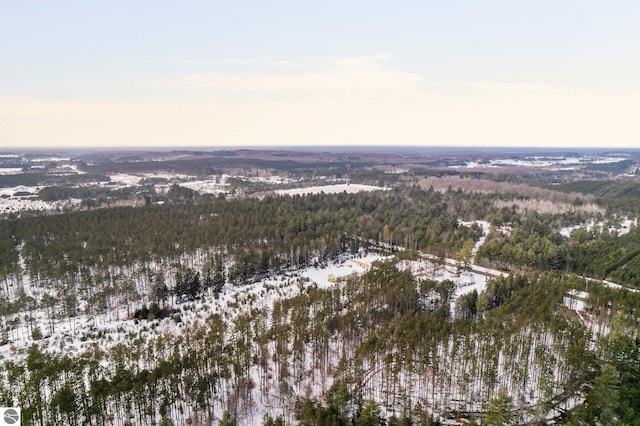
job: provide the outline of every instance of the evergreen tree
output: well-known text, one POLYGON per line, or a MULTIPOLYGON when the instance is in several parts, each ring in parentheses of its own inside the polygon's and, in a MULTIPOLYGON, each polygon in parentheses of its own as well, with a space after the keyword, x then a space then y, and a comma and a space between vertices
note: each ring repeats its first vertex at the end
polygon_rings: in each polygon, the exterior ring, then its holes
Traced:
POLYGON ((222 258, 220 256, 216 256, 214 267, 213 280, 213 284, 212 288, 215 293, 219 293, 224 286, 226 282, 225 269, 222 258))
POLYGON ((162 303, 163 307, 169 295, 169 290, 166 283, 165 278, 163 273, 160 272, 155 275, 154 296, 156 303, 162 303))
POLYGON ((356 425, 361 426, 380 426, 384 424, 384 419, 381 417, 380 408, 376 402, 372 400, 366 400, 362 409, 357 418, 356 425))
POLYGON ((236 418, 231 415, 228 411, 225 411, 221 420, 219 424, 219 426, 237 426, 238 424, 236 418))
POLYGON ((614 425, 620 423, 617 414, 619 408, 620 398, 619 392, 620 388, 620 381, 619 374, 615 367, 609 364, 604 364, 601 369, 600 374, 596 377, 593 388, 589 393, 586 401, 588 417, 599 420, 600 424, 607 425, 614 425))
POLYGON ((514 424, 512 398, 507 393, 505 389, 501 389, 496 397, 491 399, 486 414, 484 423, 488 426, 506 426, 514 424))

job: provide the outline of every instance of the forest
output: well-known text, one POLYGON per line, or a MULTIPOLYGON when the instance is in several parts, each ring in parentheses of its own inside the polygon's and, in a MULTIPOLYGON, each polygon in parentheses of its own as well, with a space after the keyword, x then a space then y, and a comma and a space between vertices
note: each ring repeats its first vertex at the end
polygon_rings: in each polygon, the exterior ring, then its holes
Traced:
POLYGON ((599 338, 591 351, 589 332, 558 307, 565 290, 584 283, 576 277, 554 274, 533 274, 498 280, 479 296, 466 319, 450 321, 446 300, 450 283, 416 282, 412 275, 399 270, 391 263, 383 263, 361 277, 348 280, 342 287, 324 290, 309 286, 298 296, 275 302, 270 309, 254 308, 230 321, 205 309, 179 333, 143 331, 106 349, 96 345, 77 355, 42 351, 36 344, 29 348, 24 363, 5 362, 2 403, 19 401, 27 424, 112 424, 114 419, 128 419, 120 424, 172 424, 177 419, 196 424, 214 419, 252 423, 275 421, 305 424, 438 424, 445 419, 464 419, 485 424, 545 424, 550 421, 568 424, 581 424, 595 420, 608 425, 611 418, 633 425, 638 413, 638 362, 637 328, 628 313, 637 308, 640 296, 596 286, 594 309, 606 310, 611 299, 612 334, 599 338), (255 406, 271 407, 263 419, 252 418, 255 406), (572 398, 587 392, 582 404, 572 405, 572 398), (434 304, 421 302, 427 295, 440 301, 434 304), (439 412, 438 419, 427 413, 439 412))
MULTIPOLYGON (((570 194, 561 213, 538 210, 529 195, 517 190, 486 191, 408 183, 393 175, 381 178, 391 189, 371 192, 225 198, 199 195, 176 185, 160 204, 151 202, 139 207, 91 208, 59 214, 10 215, 0 221, 0 363, 0 406, 21 406, 24 424, 44 425, 296 424, 306 425, 459 424, 640 424, 640 342, 637 335, 640 279, 640 234, 628 203, 610 203, 602 187, 576 184, 558 188, 570 194), (422 256, 441 270, 450 258, 460 270, 476 265, 504 272, 478 291, 467 292, 451 304, 457 283, 421 278, 403 265, 418 265, 422 256), (365 252, 379 256, 366 273, 345 276, 332 285, 317 285, 303 271, 322 269, 365 252), (562 304, 568 290, 589 290, 588 310, 583 317, 562 304), (576 192, 603 209, 587 208, 576 192), (475 221, 487 221, 488 233, 475 221), (614 289, 604 279, 626 288, 614 289)), ((56 198, 94 189, 50 188, 39 196, 56 198)), ((359 171, 359 179, 373 181, 376 174, 359 171)), ((560 196, 554 186, 541 196, 560 196)), ((103 173, 108 169, 95 167, 92 172, 103 173)))

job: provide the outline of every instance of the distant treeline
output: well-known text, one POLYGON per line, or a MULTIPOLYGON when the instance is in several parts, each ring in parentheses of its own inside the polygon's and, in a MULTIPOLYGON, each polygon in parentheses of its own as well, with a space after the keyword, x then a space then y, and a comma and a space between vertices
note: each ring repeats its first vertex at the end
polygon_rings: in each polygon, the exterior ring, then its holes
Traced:
POLYGON ((272 170, 289 173, 298 176, 308 176, 328 174, 344 174, 354 169, 372 166, 370 162, 333 161, 301 162, 290 160, 277 160, 250 158, 224 157, 206 157, 208 158, 189 159, 183 160, 153 161, 117 162, 93 165, 82 165, 82 170, 94 174, 131 173, 154 172, 161 171, 199 176, 205 176, 226 173, 230 170, 244 169, 249 170, 272 170))
POLYGON ((108 176, 101 174, 59 174, 39 173, 26 173, 6 175, 0 175, 0 188, 20 186, 39 186, 48 185, 52 186, 82 184, 88 183, 107 182, 111 180, 108 176))
POLYGON ((614 175, 624 174, 626 172, 631 168, 637 164, 636 161, 628 159, 616 162, 609 163, 593 164, 589 164, 586 168, 586 170, 599 172, 603 172, 603 174, 614 175))
POLYGON ((558 191, 567 192, 576 192, 595 197, 596 202, 613 213, 620 211, 635 214, 640 214, 640 182, 635 179, 627 179, 605 180, 600 179, 598 180, 581 180, 553 185, 552 188, 558 191))

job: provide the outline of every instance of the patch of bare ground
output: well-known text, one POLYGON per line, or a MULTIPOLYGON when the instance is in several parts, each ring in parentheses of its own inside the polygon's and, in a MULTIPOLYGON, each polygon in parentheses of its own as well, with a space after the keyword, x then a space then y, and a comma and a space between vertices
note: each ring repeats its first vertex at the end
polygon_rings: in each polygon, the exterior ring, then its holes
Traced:
POLYGON ((447 176, 443 177, 428 177, 419 181, 419 185, 425 189, 432 187, 436 190, 443 192, 449 189, 471 192, 498 193, 514 193, 526 197, 526 199, 502 200, 496 200, 495 204, 497 208, 516 206, 521 210, 536 211, 540 213, 557 214, 568 212, 605 213, 604 209, 596 205, 594 196, 577 193, 567 193, 529 185, 522 183, 499 182, 486 179, 479 179, 461 178, 457 176, 447 176))

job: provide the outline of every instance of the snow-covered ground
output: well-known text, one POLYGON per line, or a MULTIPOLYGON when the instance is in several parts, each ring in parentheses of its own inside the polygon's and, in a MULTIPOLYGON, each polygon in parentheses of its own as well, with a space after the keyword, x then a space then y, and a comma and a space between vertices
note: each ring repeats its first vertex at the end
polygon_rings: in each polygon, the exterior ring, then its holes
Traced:
POLYGON ((64 200, 51 202, 41 200, 37 196, 42 187, 38 186, 24 186, 20 186, 5 188, 0 188, 0 213, 14 213, 22 211, 55 211, 74 207, 80 204, 81 200, 77 199, 64 200), (32 195, 18 195, 15 194, 27 193, 32 195))
POLYGON ((627 234, 630 230, 632 226, 637 226, 638 222, 638 218, 630 219, 626 217, 620 221, 618 226, 611 226, 607 227, 607 224, 603 221, 596 222, 594 219, 588 222, 572 226, 564 227, 559 230, 559 233, 565 237, 570 238, 571 234, 574 230, 582 228, 589 232, 593 231, 602 232, 606 230, 611 233, 621 236, 627 234))
POLYGON ((365 191, 369 191, 384 190, 385 188, 376 186, 360 184, 336 184, 332 185, 316 186, 311 187, 280 190, 275 191, 277 194, 286 195, 296 195, 324 193, 328 194, 332 194, 345 192, 350 193, 355 193, 365 191))
POLYGON ((331 264, 324 268, 309 268, 302 272, 301 276, 307 278, 312 282, 318 285, 319 288, 328 288, 335 284, 336 280, 343 279, 352 275, 359 275, 363 274, 369 270, 373 262, 383 260, 389 258, 376 255, 368 255, 363 257, 347 259, 343 261, 331 264))
POLYGON ((188 188, 198 192, 202 194, 213 194, 226 193, 228 189, 227 184, 220 182, 219 184, 215 179, 203 180, 183 182, 178 185, 188 188))
MULTIPOLYGON (((142 173, 134 174, 119 173, 110 175, 110 181, 97 183, 98 185, 112 187, 139 187, 145 178, 162 178, 203 194, 214 194, 227 193, 229 189, 228 180, 234 178, 250 181, 274 184, 292 183, 294 181, 278 176, 272 176, 267 178, 259 177, 248 178, 239 176, 222 175, 196 181, 194 176, 172 173, 142 173)), ((0 205, 0 213, 18 212, 24 210, 53 211, 76 206, 80 201, 74 200, 55 202, 45 202, 37 199, 37 194, 43 188, 39 186, 29 187, 23 186, 8 188, 0 188, 0 205), (33 194, 32 198, 22 197, 12 197, 17 192, 27 192, 33 194)), ((311 194, 323 192, 329 194, 345 192, 352 193, 367 191, 383 190, 384 188, 375 186, 358 184, 348 184, 347 183, 282 190, 277 190, 276 194, 289 195, 296 195, 311 194)), ((166 193, 173 183, 156 185, 156 190, 161 193, 166 193)), ((69 165, 70 171, 80 173, 76 165, 69 165)), ((0 175, 5 171, 18 171, 22 169, 0 169, 0 175)))
POLYGON ((61 155, 60 157, 54 156, 44 156, 46 157, 31 158, 30 161, 35 163, 42 162, 68 162, 72 159, 71 158, 66 156, 62 157, 61 155))
MULTIPOLYGON (((375 261, 387 259, 391 257, 362 253, 355 257, 346 257, 330 264, 277 275, 252 284, 238 287, 228 287, 218 298, 208 297, 204 299, 175 305, 178 310, 189 304, 192 308, 181 313, 185 324, 197 319, 201 310, 219 314, 230 320, 249 309, 272 306, 274 301, 295 296, 307 286, 314 285, 320 288, 329 288, 348 276, 366 273, 375 261)), ((110 342, 116 343, 125 339, 128 333, 139 333, 145 322, 136 323, 129 318, 134 305, 118 307, 106 313, 82 313, 73 318, 57 319, 51 324, 47 321, 46 313, 42 308, 29 312, 45 335, 51 335, 38 343, 45 349, 81 352, 93 343, 106 344, 103 336, 108 335, 110 342), (50 334, 52 324, 55 331, 50 334)), ((508 275, 501 271, 473 265, 473 257, 467 271, 461 271, 457 259, 439 259, 429 255, 424 255, 413 261, 406 260, 398 262, 398 268, 409 271, 418 279, 427 279, 439 282, 450 279, 456 286, 450 302, 451 312, 455 312, 456 303, 459 298, 474 291, 482 293, 491 277, 508 275)), ((5 359, 26 350, 33 342, 23 313, 17 316, 18 322, 9 333, 11 344, 0 346, 0 358, 5 359)), ((474 248, 474 253, 483 242, 490 229, 489 222, 461 222, 465 227, 476 223, 483 228, 483 234, 474 248)), ((26 293, 38 298, 42 294, 32 294, 29 277, 25 276, 22 282, 26 293)), ((603 283, 612 287, 620 287, 613 283, 603 283)), ((173 322, 165 321, 163 327, 167 327, 173 322)), ((181 325, 170 325, 179 329, 181 325)))
POLYGON ((17 174, 21 173, 23 169, 21 168, 0 168, 0 175, 4 175, 17 174))
MULTIPOLYGON (((211 314, 218 314, 228 325, 241 315, 260 308, 270 309, 276 301, 296 296, 312 285, 325 289, 340 284, 340 278, 367 272, 375 261, 389 259, 389 257, 359 252, 358 256, 344 257, 328 265, 283 273, 247 285, 235 287, 228 286, 217 298, 209 295, 200 300, 172 304, 179 312, 180 322, 169 318, 164 320, 138 321, 131 318, 131 311, 140 306, 121 306, 100 314, 82 313, 73 318, 55 319, 50 325, 45 309, 40 309, 7 317, 11 321, 17 321, 9 332, 10 344, 0 346, 0 365, 6 360, 16 360, 25 357, 27 348, 35 342, 45 351, 62 352, 71 355, 79 355, 95 345, 103 349, 131 341, 132 336, 138 336, 148 341, 162 335, 179 336, 211 314), (34 325, 38 325, 46 337, 36 342, 32 340, 25 318, 26 313, 34 318, 34 325), (49 332, 52 324, 55 331, 49 332)), ((470 271, 458 271, 458 261, 451 259, 439 259, 425 255, 415 260, 398 261, 398 267, 403 270, 409 270, 419 279, 429 279, 437 281, 450 280, 455 284, 453 296, 449 302, 452 314, 456 312, 456 303, 461 296, 475 291, 482 293, 491 277, 506 274, 500 271, 474 266, 472 257, 470 271)), ((256 405, 252 412, 257 413, 261 420, 264 413, 271 413, 268 401, 276 393, 254 401, 256 405)), ((483 234, 474 248, 474 254, 490 230, 488 222, 460 222, 464 227, 477 223, 483 230, 483 234)), ((316 386, 311 391, 313 395, 321 395, 326 388, 321 389, 316 386)), ((25 277, 25 292, 32 293, 29 280, 25 277)), ((257 370, 251 373, 256 384, 260 379, 257 370)), ((278 387, 277 379, 273 379, 274 389, 278 387)), ((305 370, 312 370, 312 365, 305 365, 305 370)))
MULTIPOLYGON (((533 157, 513 159, 498 159, 487 161, 468 161, 463 168, 483 168, 490 167, 494 168, 511 166, 524 167, 539 167, 559 169, 574 169, 580 166, 591 164, 605 164, 619 162, 625 160, 625 157, 615 156, 592 156, 570 157, 549 157, 544 156, 540 157, 533 157)), ((460 166, 449 166, 452 168, 460 168, 460 166)))
POLYGON ((126 186, 137 186, 140 182, 142 178, 141 176, 126 174, 114 174, 110 176, 111 182, 117 183, 115 185, 126 186))
POLYGON ((12 196, 17 193, 28 193, 33 195, 37 195, 41 187, 37 186, 29 186, 19 185, 19 186, 4 188, 0 188, 0 197, 3 196, 7 197, 12 196))
MULTIPOLYGON (((201 310, 219 314, 225 319, 232 320, 239 315, 252 309, 272 306, 275 301, 296 296, 307 286, 314 285, 320 288, 329 288, 348 276, 365 274, 374 262, 389 259, 389 256, 363 253, 357 257, 347 257, 323 267, 312 267, 267 278, 255 283, 236 287, 228 286, 218 298, 209 297, 199 300, 175 304, 176 309, 181 309, 182 323, 176 324, 169 320, 162 321, 162 328, 171 327, 176 328, 175 332, 199 318, 201 310)), ((100 314, 92 313, 81 313, 73 318, 54 319, 53 323, 49 323, 44 309, 39 309, 16 316, 18 323, 9 333, 11 343, 0 347, 0 359, 12 358, 18 353, 24 353, 33 342, 28 326, 23 317, 27 314, 35 318, 32 327, 39 326, 46 338, 38 342, 43 349, 55 351, 63 350, 68 353, 80 353, 95 343, 108 346, 124 341, 130 333, 138 333, 148 324, 144 321, 138 322, 131 319, 131 312, 140 306, 136 304, 128 307, 122 305, 100 314)), ((457 273, 455 264, 447 264, 434 268, 430 261, 425 259, 416 261, 401 261, 398 266, 404 269, 409 269, 419 278, 426 278, 438 281, 451 280, 456 284, 456 290, 451 301, 452 308, 459 297, 475 290, 479 292, 483 291, 488 280, 487 276, 477 272, 472 272, 463 274, 457 273)), ((23 283, 27 294, 32 293, 29 277, 25 276, 23 283)))

